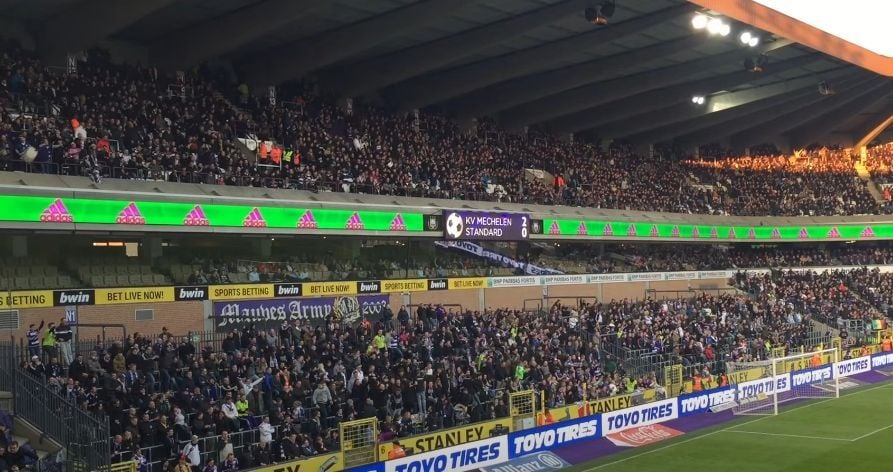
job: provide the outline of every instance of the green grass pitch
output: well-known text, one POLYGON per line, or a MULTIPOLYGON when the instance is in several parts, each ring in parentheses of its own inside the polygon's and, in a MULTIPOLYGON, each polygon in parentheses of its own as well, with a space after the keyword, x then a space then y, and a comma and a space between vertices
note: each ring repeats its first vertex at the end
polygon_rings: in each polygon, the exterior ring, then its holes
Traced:
POLYGON ((780 405, 779 416, 743 416, 733 421, 684 435, 669 441, 627 451, 565 469, 574 472, 724 471, 745 472, 839 472, 846 471, 859 472, 890 471, 893 466, 893 382, 840 393, 840 398, 797 403, 788 407, 780 405))

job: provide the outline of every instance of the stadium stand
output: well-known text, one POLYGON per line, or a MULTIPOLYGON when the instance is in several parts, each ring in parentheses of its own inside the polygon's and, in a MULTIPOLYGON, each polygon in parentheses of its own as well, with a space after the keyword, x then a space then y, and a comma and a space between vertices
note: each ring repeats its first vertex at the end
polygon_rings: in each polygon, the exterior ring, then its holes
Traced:
POLYGON ((193 443, 199 448, 202 465, 213 459, 221 463, 232 452, 242 468, 311 456, 340 448, 336 425, 343 421, 376 417, 379 421, 381 442, 507 415, 508 395, 530 387, 542 392, 548 408, 558 408, 582 401, 660 388, 656 372, 664 365, 682 364, 688 379, 695 375, 711 386, 719 382, 726 360, 747 361, 768 358, 771 348, 806 349, 830 342, 831 333, 818 327, 839 325, 837 318, 869 320, 891 302, 886 295, 871 296, 893 283, 889 275, 865 269, 844 272, 772 272, 761 275, 741 273, 732 280, 744 292, 642 301, 615 300, 567 306, 557 302, 544 312, 501 309, 459 312, 437 305, 422 305, 411 313, 404 307, 386 311, 381 320, 346 329, 334 324, 314 328, 307 324, 284 322, 278 329, 258 330, 252 326, 200 341, 168 332, 135 335, 84 348, 69 366, 62 365, 52 353, 22 365, 31 375, 42 378, 85 410, 108 415, 111 421, 110 447, 116 461, 130 461, 136 448, 155 471, 193 443), (296 432, 297 449, 286 438, 296 432))
POLYGON ((556 137, 532 131, 523 136, 498 129, 493 123, 483 119, 472 132, 465 132, 446 117, 421 112, 418 121, 357 103, 349 113, 308 88, 298 88, 273 109, 256 96, 243 109, 234 106, 215 90, 213 83, 193 74, 168 79, 154 69, 111 64, 106 55, 94 50, 72 76, 53 73, 20 48, 10 46, 3 59, 6 103, 15 112, 0 112, 5 155, 1 157, 3 169, 136 179, 482 200, 495 200, 669 212, 747 215, 818 215, 890 213, 889 205, 875 201, 855 172, 853 159, 841 151, 822 149, 787 158, 778 155, 696 160, 676 161, 635 155, 629 147, 614 144, 606 150, 592 144, 560 142, 556 137), (523 178, 524 169, 537 169, 555 177, 550 181, 523 178), (18 158, 28 145, 38 150, 34 163, 26 164, 18 158), (259 147, 249 153, 236 138, 250 138, 259 147), (788 188, 799 188, 798 194, 781 191, 788 188))

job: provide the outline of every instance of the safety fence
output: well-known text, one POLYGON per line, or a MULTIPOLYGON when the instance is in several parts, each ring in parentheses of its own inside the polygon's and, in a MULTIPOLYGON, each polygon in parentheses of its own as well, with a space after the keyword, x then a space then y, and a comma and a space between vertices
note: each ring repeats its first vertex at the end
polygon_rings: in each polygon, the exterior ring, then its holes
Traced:
MULTIPOLYGON (((248 450, 260 442, 260 431, 256 428, 248 428, 243 430, 221 435, 202 437, 198 439, 197 445, 202 465, 212 459, 219 464, 225 460, 227 454, 231 452, 237 457, 244 457, 248 450)), ((174 461, 180 453, 190 441, 177 441, 177 449, 172 449, 165 445, 158 445, 151 447, 140 448, 143 458, 152 470, 160 470, 164 463, 174 461)), ((126 464, 133 463, 131 450, 112 457, 115 464, 126 464)), ((274 426, 274 436, 278 436, 280 427, 274 426)), ((272 457, 275 453, 270 449, 269 453, 272 457)))
POLYGON ((14 344, 12 341, 6 343, 0 343, 0 391, 11 392, 13 388, 14 380, 14 376, 16 365, 16 360, 14 344))
MULTIPOLYGON (((101 359, 102 354, 108 351, 113 345, 126 354, 134 344, 146 345, 147 341, 142 339, 137 342, 118 326, 118 330, 108 325, 88 325, 80 324, 75 332, 74 340, 70 341, 72 356, 83 355, 86 362, 94 353, 101 359), (122 332, 122 335, 110 335, 110 331, 122 332)), ((21 365, 29 360, 32 355, 38 355, 45 364, 54 359, 64 364, 63 351, 58 341, 54 349, 36 348, 29 348, 26 339, 20 338, 7 341, 0 341, 0 354, 11 353, 10 357, 5 356, 0 362, 12 362, 17 365, 21 365)), ((226 332, 204 331, 196 331, 183 335, 169 335, 164 342, 170 342, 175 346, 185 343, 191 342, 197 354, 207 347, 216 352, 221 352, 224 340, 230 335, 226 332)), ((158 336, 149 338, 148 342, 154 344, 158 340, 158 336)), ((2 383, 2 374, 0 374, 0 386, 2 383)))
POLYGON ((62 446, 65 451, 65 460, 72 470, 81 470, 90 471, 103 470, 111 464, 110 445, 107 440, 109 433, 108 417, 100 417, 83 410, 62 396, 47 383, 46 379, 34 377, 21 368, 15 368, 13 388, 15 414, 33 425, 62 446))

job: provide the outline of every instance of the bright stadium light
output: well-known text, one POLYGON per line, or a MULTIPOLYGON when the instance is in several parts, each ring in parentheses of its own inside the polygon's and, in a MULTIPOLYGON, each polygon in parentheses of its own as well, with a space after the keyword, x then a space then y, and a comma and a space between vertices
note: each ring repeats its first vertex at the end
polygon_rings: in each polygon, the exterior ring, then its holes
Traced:
POLYGON ((740 34, 739 39, 741 43, 750 47, 754 47, 758 45, 760 41, 759 37, 755 35, 748 31, 744 31, 744 32, 740 34))
POLYGON ((722 21, 716 18, 710 18, 707 23, 707 31, 711 34, 719 34, 721 30, 723 25, 722 21))
POLYGON ((691 23, 693 28, 697 30, 701 30, 707 27, 709 19, 705 14, 697 13, 692 19, 691 23))
POLYGON ((719 34, 724 37, 729 35, 731 31, 731 29, 730 25, 726 23, 722 23, 719 30, 719 34))
POLYGON ((703 105, 705 102, 705 96, 696 95, 692 97, 692 103, 698 105, 703 105))

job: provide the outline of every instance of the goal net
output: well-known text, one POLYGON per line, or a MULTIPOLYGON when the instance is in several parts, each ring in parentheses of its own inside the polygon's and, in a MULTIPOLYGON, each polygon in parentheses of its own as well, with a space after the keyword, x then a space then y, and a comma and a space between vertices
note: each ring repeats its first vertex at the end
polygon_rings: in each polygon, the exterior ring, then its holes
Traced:
POLYGON ((727 371, 730 385, 735 392, 735 399, 734 413, 741 415, 778 415, 779 404, 800 399, 819 398, 835 398, 839 396, 839 387, 833 364, 839 360, 837 347, 830 349, 818 349, 812 352, 772 358, 764 361, 744 362, 727 362, 727 371))

